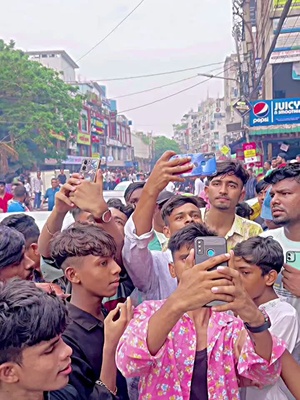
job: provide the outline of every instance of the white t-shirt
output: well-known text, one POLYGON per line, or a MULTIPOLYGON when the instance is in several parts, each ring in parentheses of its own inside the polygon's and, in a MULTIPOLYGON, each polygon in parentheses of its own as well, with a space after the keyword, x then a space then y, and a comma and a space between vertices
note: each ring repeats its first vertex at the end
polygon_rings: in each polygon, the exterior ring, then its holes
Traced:
MULTIPOLYGON (((271 322, 271 326, 270 330, 272 334, 284 340, 287 346, 288 351, 293 354, 296 359, 297 359, 300 340, 300 327, 298 315, 295 309, 283 299, 276 299, 262 305, 258 308, 265 310, 269 317, 271 322)), ((253 387, 247 388, 246 393, 246 400, 292 400, 294 398, 281 379, 274 385, 260 389, 253 387)))
POLYGON ((205 187, 205 183, 199 178, 198 177, 195 181, 195 186, 194 195, 199 197, 202 192, 203 192, 205 187))
MULTIPOLYGON (((286 257, 289 252, 300 252, 300 242, 295 242, 290 240, 286 237, 284 231, 284 227, 277 229, 263 232, 260 236, 265 237, 272 237, 279 242, 283 249, 284 253, 285 261, 287 264, 291 264, 286 257)), ((287 299, 287 301, 295 307, 298 313, 300 319, 300 298, 295 297, 289 292, 283 288, 281 280, 282 280, 282 275, 280 274, 279 278, 276 284, 275 289, 278 294, 279 295, 287 299)), ((300 270, 300 265, 296 267, 300 270)), ((296 265, 290 265, 294 267, 296 265)))

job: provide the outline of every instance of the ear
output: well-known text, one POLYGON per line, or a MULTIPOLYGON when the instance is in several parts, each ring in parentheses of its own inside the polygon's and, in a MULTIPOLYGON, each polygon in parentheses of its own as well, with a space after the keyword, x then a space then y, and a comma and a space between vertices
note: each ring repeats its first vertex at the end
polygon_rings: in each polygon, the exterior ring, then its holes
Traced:
POLYGON ((166 238, 170 238, 171 236, 170 230, 168 226, 164 226, 163 231, 163 232, 166 237, 166 238))
POLYGON ((274 285, 277 280, 278 276, 278 273, 274 270, 272 270, 264 277, 266 286, 271 287, 274 285))
POLYGON ((38 244, 36 243, 32 243, 30 246, 30 250, 32 250, 32 252, 33 252, 35 256, 40 256, 40 254, 38 250, 38 244))
POLYGON ((19 380, 18 372, 18 368, 21 368, 15 363, 11 362, 7 362, 0 365, 0 382, 2 382, 8 384, 14 384, 18 382, 19 380))
POLYGON ((173 278, 177 278, 176 272, 175 269, 174 263, 169 263, 169 268, 170 274, 172 277, 173 278))
POLYGON ((239 202, 243 202, 245 200, 246 192, 244 187, 240 195, 239 202))
POLYGON ((65 271, 65 275, 68 280, 69 281, 74 284, 79 284, 81 281, 77 271, 74 267, 70 266, 68 266, 65 271))

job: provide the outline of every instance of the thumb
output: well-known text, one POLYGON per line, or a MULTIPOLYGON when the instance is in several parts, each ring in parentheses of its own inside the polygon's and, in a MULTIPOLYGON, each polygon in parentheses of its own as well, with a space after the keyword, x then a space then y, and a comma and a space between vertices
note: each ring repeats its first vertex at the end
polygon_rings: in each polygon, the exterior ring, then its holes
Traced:
POLYGON ((187 269, 189 268, 193 268, 193 267, 195 264, 195 250, 193 249, 191 249, 189 255, 186 260, 185 264, 187 269))
POLYGON ((120 311, 120 307, 118 304, 117 307, 109 312, 109 313, 105 319, 106 320, 114 320, 114 319, 118 314, 120 311))
POLYGON ((102 187, 103 185, 103 175, 101 169, 98 169, 96 174, 96 178, 95 183, 100 184, 101 184, 102 187))

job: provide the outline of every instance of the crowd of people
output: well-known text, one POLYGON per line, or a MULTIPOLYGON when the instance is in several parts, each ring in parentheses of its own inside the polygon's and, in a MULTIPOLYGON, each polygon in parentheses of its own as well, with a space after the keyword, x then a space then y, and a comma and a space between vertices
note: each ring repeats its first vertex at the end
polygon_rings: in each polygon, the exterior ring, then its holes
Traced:
POLYGON ((104 200, 103 192, 109 183, 105 174, 98 170, 96 182, 85 181, 78 173, 63 182, 53 197, 53 208, 41 232, 32 217, 27 213, 12 214, 0 222, 0 400, 189 400, 261 400, 281 400, 300 399, 300 328, 300 210, 297 204, 300 194, 300 163, 280 162, 253 186, 260 210, 254 216, 243 203, 250 174, 241 163, 231 160, 218 162, 216 175, 195 182, 195 196, 185 196, 166 189, 185 184, 182 174, 191 169, 190 159, 172 159, 174 152, 168 151, 158 161, 147 179, 131 183, 125 191, 125 204, 119 199, 104 200), (227 253, 212 257, 199 264, 195 260, 195 239, 215 236, 224 237, 227 243, 227 253), (66 217, 72 214, 73 222, 66 227, 66 217))

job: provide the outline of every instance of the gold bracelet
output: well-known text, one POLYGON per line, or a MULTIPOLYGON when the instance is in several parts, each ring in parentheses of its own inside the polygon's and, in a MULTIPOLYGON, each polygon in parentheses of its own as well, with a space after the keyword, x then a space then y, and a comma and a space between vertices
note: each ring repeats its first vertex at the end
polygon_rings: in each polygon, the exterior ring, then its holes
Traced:
POLYGON ((117 395, 117 390, 118 390, 117 388, 113 391, 108 388, 101 380, 97 380, 95 383, 96 383, 96 385, 106 388, 109 392, 115 396, 117 395))
POLYGON ((47 223, 46 222, 45 226, 48 234, 52 237, 54 237, 55 234, 54 234, 50 231, 47 223))

